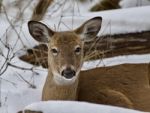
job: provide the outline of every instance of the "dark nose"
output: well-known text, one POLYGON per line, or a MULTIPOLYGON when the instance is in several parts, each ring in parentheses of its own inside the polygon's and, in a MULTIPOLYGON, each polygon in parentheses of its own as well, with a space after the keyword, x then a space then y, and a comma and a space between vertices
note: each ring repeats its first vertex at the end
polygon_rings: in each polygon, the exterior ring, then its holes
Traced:
POLYGON ((70 79, 75 76, 76 72, 70 68, 67 68, 62 71, 62 76, 63 76, 68 79, 70 79))

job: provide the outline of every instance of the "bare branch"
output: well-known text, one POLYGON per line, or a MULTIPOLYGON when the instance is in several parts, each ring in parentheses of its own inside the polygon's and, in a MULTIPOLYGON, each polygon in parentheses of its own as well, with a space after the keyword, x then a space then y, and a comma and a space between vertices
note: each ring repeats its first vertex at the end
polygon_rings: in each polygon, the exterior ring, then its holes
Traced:
POLYGON ((23 76, 20 76, 22 75, 16 72, 19 77, 32 88, 36 88, 36 86, 27 81, 23 76))
POLYGON ((31 68, 26 68, 14 65, 9 62, 8 61, 7 65, 18 69, 24 70, 33 71, 33 67, 31 68))

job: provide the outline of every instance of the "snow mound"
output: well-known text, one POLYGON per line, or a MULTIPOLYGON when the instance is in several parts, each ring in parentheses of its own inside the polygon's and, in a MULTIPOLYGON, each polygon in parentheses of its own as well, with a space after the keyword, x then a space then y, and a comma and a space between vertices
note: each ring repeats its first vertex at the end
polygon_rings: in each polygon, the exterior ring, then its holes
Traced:
POLYGON ((147 113, 145 112, 137 111, 124 108, 111 106, 106 105, 94 104, 85 102, 69 101, 44 101, 46 102, 41 102, 32 104, 28 106, 25 108, 26 110, 41 111, 44 113, 102 113, 100 112, 105 113, 147 113))
POLYGON ((133 7, 146 6, 150 5, 150 1, 148 0, 121 0, 121 2, 119 3, 122 8, 128 8, 133 7))
POLYGON ((103 35, 118 34, 122 34, 139 32, 146 31, 150 30, 150 24, 149 20, 150 16, 150 12, 148 11, 150 8, 150 6, 142 6, 144 7, 129 8, 125 9, 121 9, 111 10, 91 13, 85 13, 78 15, 79 14, 74 14, 74 16, 70 15, 65 15, 62 17, 57 16, 53 16, 50 18, 51 21, 48 20, 50 19, 45 18, 42 20, 47 26, 51 27, 57 31, 64 31, 74 29, 78 27, 82 24, 87 20, 94 17, 99 16, 100 16, 103 18, 102 27, 98 35, 103 35))
POLYGON ((121 64, 127 64, 125 63, 132 64, 146 63, 150 63, 150 54, 144 54, 142 55, 136 55, 120 56, 110 58, 102 59, 101 59, 93 61, 84 62, 82 69, 83 70, 87 70, 92 69, 98 67, 102 67, 107 66, 107 67, 109 66, 113 66, 121 64))

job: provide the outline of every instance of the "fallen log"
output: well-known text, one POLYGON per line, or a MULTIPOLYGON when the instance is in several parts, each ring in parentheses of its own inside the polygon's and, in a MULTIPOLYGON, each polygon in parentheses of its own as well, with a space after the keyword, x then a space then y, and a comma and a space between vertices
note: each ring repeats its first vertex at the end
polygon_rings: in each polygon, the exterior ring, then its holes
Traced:
POLYGON ((90 55, 93 57, 89 57, 87 60, 95 59, 99 59, 101 57, 105 58, 117 56, 124 55, 141 54, 145 54, 150 53, 150 31, 146 31, 138 33, 118 34, 114 35, 99 37, 97 42, 95 43, 93 47, 90 47, 91 45, 95 42, 91 42, 87 44, 85 44, 86 57, 87 56, 93 53, 93 54, 95 53, 96 55, 90 55), (90 48, 89 50, 89 46, 90 48))
MULTIPOLYGON (((87 43, 85 43, 85 60, 93 60, 102 58, 106 58, 123 55, 142 54, 146 54, 150 53, 150 31, 142 31, 144 32, 134 33, 122 34, 110 35, 98 37, 97 36, 96 41, 92 41, 87 43)), ((47 51, 48 49, 46 45, 42 44, 41 44, 39 45, 38 45, 33 48, 27 50, 27 54, 20 56, 20 59, 27 62, 38 66, 40 65, 46 68, 48 67, 47 60, 47 51)))

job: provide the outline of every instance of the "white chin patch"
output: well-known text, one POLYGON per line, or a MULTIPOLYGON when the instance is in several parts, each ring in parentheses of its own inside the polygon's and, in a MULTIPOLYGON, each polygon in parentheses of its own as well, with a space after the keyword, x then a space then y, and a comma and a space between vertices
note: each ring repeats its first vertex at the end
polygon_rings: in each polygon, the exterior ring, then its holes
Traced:
POLYGON ((54 73, 53 77, 54 75, 54 80, 57 85, 69 85, 74 83, 77 78, 77 75, 73 77, 70 79, 68 79, 64 77, 57 73, 54 73))

